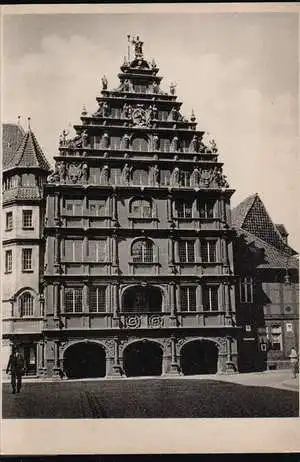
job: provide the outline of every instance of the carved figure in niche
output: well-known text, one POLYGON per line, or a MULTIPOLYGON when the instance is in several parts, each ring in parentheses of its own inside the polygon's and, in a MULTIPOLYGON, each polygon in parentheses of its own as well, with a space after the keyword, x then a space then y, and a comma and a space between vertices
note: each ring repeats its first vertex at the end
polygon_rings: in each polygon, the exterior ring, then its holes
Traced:
POLYGON ((128 92, 129 90, 129 80, 127 79, 123 82, 123 86, 122 88, 124 92, 128 92))
POLYGON ((103 167, 102 174, 103 184, 107 185, 109 182, 110 175, 110 171, 108 165, 106 165, 103 167))
POLYGON ((157 165, 156 164, 153 168, 153 179, 154 185, 159 185, 160 181, 160 173, 159 169, 157 165))
POLYGON ((106 133, 105 132, 102 139, 103 147, 106 148, 109 146, 109 135, 106 133))
POLYGON ((75 137, 73 138, 72 143, 73 147, 78 148, 82 147, 82 137, 81 133, 77 133, 75 137))
POLYGON ((180 171, 178 167, 175 167, 173 171, 173 185, 179 185, 180 181, 180 171))
POLYGON ((102 89, 105 90, 107 89, 108 85, 108 81, 106 76, 104 75, 101 80, 102 82, 102 89))
POLYGON ((104 117, 108 117, 109 115, 109 107, 107 102, 104 102, 103 106, 102 107, 102 113, 104 117))
POLYGON ((178 138, 176 135, 172 140, 170 150, 173 151, 178 151, 178 138))
POLYGON ((177 84, 175 83, 171 83, 170 86, 170 93, 171 95, 175 95, 176 89, 177 84))
POLYGON ((197 135, 194 135, 192 140, 191 143, 191 151, 194 152, 198 152, 199 145, 198 140, 198 139, 197 135))
POLYGON ((142 46, 143 48, 143 42, 141 41, 140 40, 138 35, 137 37, 132 39, 131 43, 134 45, 135 49, 135 58, 139 58, 143 57, 143 51, 142 46))
POLYGON ((66 177, 66 166, 64 162, 58 162, 56 165, 57 173, 59 176, 61 182, 64 182, 66 177))
POLYGON ((170 112, 168 116, 168 121, 176 121, 178 118, 178 113, 177 109, 173 107, 170 112))
POLYGON ((125 183, 129 183, 130 182, 132 167, 128 167, 130 166, 126 163, 123 169, 122 173, 122 177, 125 183))
POLYGON ((213 171, 210 169, 203 169, 201 170, 200 181, 200 186, 209 187, 212 181, 213 177, 213 171))
POLYGON ((68 170, 68 179, 73 183, 78 183, 82 176, 82 170, 81 165, 77 164, 70 164, 68 170))
POLYGON ((126 102, 123 106, 121 114, 122 119, 123 118, 128 118, 128 105, 126 102))
POLYGON ((159 138, 156 134, 155 136, 154 134, 152 142, 153 144, 153 150, 155 150, 155 151, 159 149, 159 138))
POLYGON ((86 130, 85 130, 82 135, 82 145, 83 147, 87 147, 89 143, 89 137, 86 130))
POLYGON ((82 163, 82 178, 84 182, 87 182, 88 180, 88 170, 89 172, 88 166, 85 162, 83 165, 82 163))
POLYGON ((152 107, 153 119, 156 119, 157 121, 158 117, 158 109, 156 105, 153 105, 152 107))
POLYGON ((157 83, 158 82, 153 82, 152 87, 152 92, 156 94, 159 92, 159 87, 157 83))
POLYGON ((226 177, 222 172, 222 168, 220 167, 216 167, 214 173, 214 178, 217 186, 221 187, 222 188, 228 188, 229 186, 226 177))
POLYGON ((124 134, 123 139, 123 145, 124 149, 128 149, 129 148, 129 144, 130 138, 128 134, 124 134))
POLYGON ((192 182, 192 186, 199 186, 200 180, 200 172, 198 168, 196 167, 195 167, 192 173, 191 182, 192 182))
POLYGON ((131 105, 129 103, 128 108, 128 118, 131 118, 132 116, 132 114, 133 110, 131 105))

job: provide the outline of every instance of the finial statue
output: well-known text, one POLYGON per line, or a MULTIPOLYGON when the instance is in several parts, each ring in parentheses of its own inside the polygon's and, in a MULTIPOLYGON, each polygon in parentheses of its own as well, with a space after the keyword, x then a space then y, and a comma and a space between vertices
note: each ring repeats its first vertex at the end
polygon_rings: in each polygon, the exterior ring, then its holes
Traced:
POLYGON ((170 93, 171 95, 175 95, 176 89, 177 84, 172 82, 171 84, 170 82, 170 93))
POLYGON ((135 47, 135 58, 142 58, 143 56, 143 51, 142 46, 143 48, 143 43, 144 42, 140 41, 139 36, 136 36, 136 38, 133 38, 131 42, 135 47))
POLYGON ((101 80, 102 82, 102 89, 105 90, 106 90, 108 85, 108 81, 106 75, 104 75, 101 80))

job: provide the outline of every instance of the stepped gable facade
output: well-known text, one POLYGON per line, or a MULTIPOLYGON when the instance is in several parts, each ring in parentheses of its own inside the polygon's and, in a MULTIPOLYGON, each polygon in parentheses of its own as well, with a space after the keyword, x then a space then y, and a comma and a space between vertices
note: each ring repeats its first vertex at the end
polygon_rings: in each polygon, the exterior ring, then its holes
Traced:
POLYGON ((62 367, 68 377, 95 376, 121 376, 206 373, 237 370, 237 341, 239 329, 236 325, 232 243, 233 233, 230 222, 230 198, 234 191, 228 185, 214 140, 207 134, 197 129, 195 114, 188 119, 181 113, 181 102, 177 99, 175 85, 171 84, 168 93, 162 91, 159 70, 155 62, 145 59, 142 43, 138 37, 134 41, 134 58, 125 59, 118 74, 120 85, 110 90, 107 78, 103 76, 101 95, 97 97, 98 109, 91 115, 83 108, 81 123, 74 126, 76 135, 72 137, 65 130, 60 138, 59 155, 55 157, 55 170, 48 178, 46 191, 44 296, 45 300, 44 343, 38 367, 39 374, 57 375, 62 367))
POLYGON ((11 344, 17 344, 25 359, 26 369, 29 374, 37 374, 37 345, 41 343, 43 323, 43 302, 40 296, 40 283, 43 266, 43 233, 44 211, 45 207, 43 193, 43 186, 49 174, 50 167, 30 127, 25 131, 20 124, 3 124, 2 189, 2 249, 4 273, 1 278, 2 286, 2 317, 3 327, 2 364, 5 369, 9 357, 11 344))
POLYGON ((239 282, 236 287, 236 300, 237 322, 241 327, 243 333, 239 340, 239 370, 244 371, 274 368, 287 367, 289 356, 292 347, 299 348, 299 263, 296 252, 288 245, 288 234, 283 224, 277 225, 273 223, 260 197, 256 194, 247 198, 232 211, 232 220, 237 232, 237 237, 234 241, 234 249, 235 271, 239 278, 239 282))

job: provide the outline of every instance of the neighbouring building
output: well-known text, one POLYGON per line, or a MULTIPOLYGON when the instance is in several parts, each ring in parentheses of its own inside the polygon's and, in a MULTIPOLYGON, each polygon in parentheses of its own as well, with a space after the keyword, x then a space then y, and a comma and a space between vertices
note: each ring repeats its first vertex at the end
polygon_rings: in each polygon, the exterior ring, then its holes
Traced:
POLYGON ((83 108, 80 124, 74 125, 75 137, 64 131, 61 136, 54 171, 49 175, 49 166, 30 128, 25 133, 19 125, 3 125, 3 221, 5 225, 2 235, 5 267, 2 288, 3 350, 7 360, 11 344, 18 344, 25 357, 28 375, 58 376, 63 368, 67 377, 106 377, 240 372, 286 366, 291 346, 298 348, 298 262, 295 252, 287 245, 287 233, 283 225, 274 225, 258 195, 248 198, 231 212, 230 201, 234 191, 228 185, 214 140, 204 131, 198 130, 194 113, 187 119, 181 112, 181 102, 177 99, 175 85, 171 84, 168 93, 162 91, 159 70, 155 62, 144 58, 142 42, 137 38, 131 42, 135 46, 133 59, 125 59, 120 70, 118 88, 110 89, 106 77, 102 77, 102 91, 97 98, 98 108, 92 115, 83 108))
POLYGON ((240 277, 236 287, 236 300, 237 322, 242 328, 243 334, 239 340, 239 371, 259 370, 286 367, 289 361, 289 355, 292 347, 299 348, 299 298, 298 271, 299 263, 294 250, 289 246, 287 240, 288 234, 283 224, 274 224, 259 196, 256 194, 242 201, 232 212, 232 221, 237 230, 237 237, 234 241, 235 273, 240 277))
POLYGON ((2 273, 1 279, 2 285, 2 323, 3 341, 1 350, 3 367, 6 367, 12 344, 18 344, 24 357, 27 374, 37 374, 37 360, 38 347, 42 340, 43 316, 40 294, 40 283, 42 274, 44 249, 42 237, 45 205, 43 195, 43 186, 49 174, 49 165, 40 147, 34 134, 30 128, 25 132, 19 124, 3 124, 2 185, 3 189, 2 198, 2 273))

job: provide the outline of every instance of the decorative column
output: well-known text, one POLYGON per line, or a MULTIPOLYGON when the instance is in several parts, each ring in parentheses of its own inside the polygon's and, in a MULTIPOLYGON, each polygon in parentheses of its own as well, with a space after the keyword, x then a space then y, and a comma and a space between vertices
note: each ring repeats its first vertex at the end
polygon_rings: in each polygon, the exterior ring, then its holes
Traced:
POLYGON ((119 269, 118 262, 119 264, 118 253, 118 237, 116 233, 113 233, 112 236, 112 260, 113 274, 119 274, 119 269))
POLYGON ((54 376, 59 376, 60 366, 60 341, 58 340, 56 340, 54 344, 55 351, 54 354, 54 363, 53 372, 54 376))
POLYGON ((174 226, 173 219, 172 200, 172 195, 170 194, 168 195, 167 204, 167 219, 171 227, 173 227, 174 226))
POLYGON ((55 272, 58 274, 62 273, 61 272, 61 236, 58 230, 57 231, 55 236, 54 245, 54 264, 55 272))
POLYGON ((171 361, 169 373, 171 375, 179 375, 180 373, 180 369, 179 365, 177 361, 176 344, 176 340, 175 336, 172 336, 171 339, 171 361))
POLYGON ((114 377, 119 377, 123 376, 123 373, 122 368, 120 364, 119 357, 119 341, 117 337, 116 337, 112 340, 114 340, 114 356, 113 363, 111 371, 111 376, 114 377))
POLYGON ((55 192, 54 199, 54 219, 55 225, 59 225, 60 223, 60 194, 59 192, 55 192))
POLYGON ((56 319, 57 321, 60 311, 60 289, 59 284, 58 282, 54 282, 53 287, 53 295, 54 319, 56 319))
POLYGON ((113 317, 112 319, 113 327, 119 327, 119 285, 117 282, 113 282, 111 288, 112 286, 112 305, 113 317))
POLYGON ((230 299, 229 286, 230 284, 228 280, 225 280, 223 283, 223 293, 225 312, 225 325, 232 325, 231 319, 230 304, 230 299))
POLYGON ((120 226, 119 225, 118 219, 117 202, 117 194, 114 192, 111 197, 112 209, 112 217, 113 225, 116 227, 120 226))

